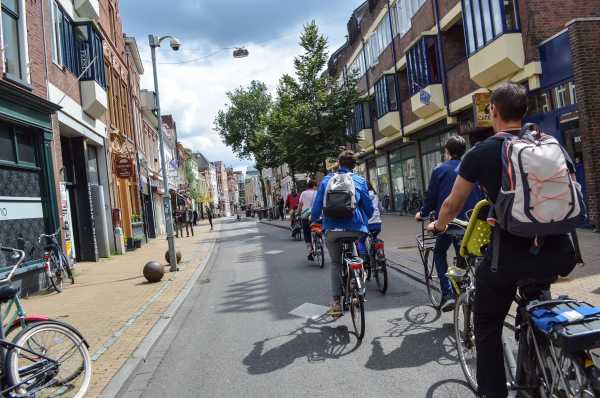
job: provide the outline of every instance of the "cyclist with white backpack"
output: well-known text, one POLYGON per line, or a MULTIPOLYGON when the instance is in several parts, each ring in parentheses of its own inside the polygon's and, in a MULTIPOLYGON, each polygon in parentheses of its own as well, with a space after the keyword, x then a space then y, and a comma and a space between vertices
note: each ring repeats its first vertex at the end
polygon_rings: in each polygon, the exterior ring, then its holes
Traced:
POLYGON ((348 237, 354 237, 359 238, 368 233, 368 220, 372 217, 374 209, 370 198, 366 180, 352 171, 356 164, 355 156, 352 151, 343 151, 338 158, 338 172, 325 176, 320 185, 314 200, 311 212, 311 223, 314 223, 322 217, 326 243, 331 259, 331 281, 332 301, 329 315, 336 317, 342 315, 340 299, 342 294, 339 277, 342 261, 342 246, 337 240, 344 234, 348 237), (335 230, 335 234, 330 233, 335 230))
POLYGON ((574 229, 586 215, 580 189, 574 178, 574 168, 565 151, 553 137, 522 126, 522 120, 527 110, 527 91, 523 86, 512 83, 503 83, 491 95, 490 117, 496 134, 471 149, 464 157, 451 193, 442 205, 438 220, 427 227, 431 232, 442 233, 447 230, 449 222, 459 214, 476 183, 480 184, 493 204, 489 222, 494 225, 492 242, 476 272, 476 289, 474 307, 474 325, 477 365, 478 396, 488 398, 508 397, 503 355, 502 334, 504 320, 514 299, 518 282, 530 280, 546 283, 559 275, 567 276, 581 259, 574 229))

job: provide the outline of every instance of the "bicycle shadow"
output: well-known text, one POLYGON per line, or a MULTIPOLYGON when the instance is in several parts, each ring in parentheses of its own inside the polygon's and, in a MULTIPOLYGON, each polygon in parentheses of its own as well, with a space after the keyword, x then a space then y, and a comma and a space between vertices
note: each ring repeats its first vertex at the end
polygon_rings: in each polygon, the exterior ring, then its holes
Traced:
POLYGON ((357 339, 353 345, 349 336, 353 335, 344 324, 334 327, 323 323, 333 323, 334 320, 323 318, 316 321, 308 321, 298 329, 286 334, 264 339, 255 343, 251 352, 241 361, 247 368, 248 373, 252 375, 259 375, 273 372, 285 368, 301 358, 306 358, 306 362, 311 363, 338 359, 355 351, 361 344, 357 339), (272 345, 275 341, 280 339, 284 341, 278 345, 272 345))
POLYGON ((443 366, 454 366, 458 361, 453 333, 453 324, 445 323, 440 327, 436 322, 440 319, 441 313, 427 305, 416 305, 409 308, 402 318, 388 320, 390 327, 385 331, 385 335, 376 337, 371 341, 372 351, 365 367, 374 370, 386 370, 402 368, 415 368, 435 362, 443 366))
POLYGON ((451 379, 447 380, 442 380, 434 384, 430 387, 426 393, 425 398, 464 398, 475 397, 475 394, 468 384, 464 381, 455 379, 451 379))

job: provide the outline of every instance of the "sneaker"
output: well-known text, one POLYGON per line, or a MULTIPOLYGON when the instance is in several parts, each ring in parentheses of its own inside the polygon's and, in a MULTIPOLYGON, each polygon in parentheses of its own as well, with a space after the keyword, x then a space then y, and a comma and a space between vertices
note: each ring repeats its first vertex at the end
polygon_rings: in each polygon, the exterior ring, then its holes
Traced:
POLYGON ((309 253, 307 257, 309 261, 314 261, 314 257, 313 253, 309 253))
POLYGON ((443 312, 449 312, 454 310, 456 304, 456 300, 452 294, 443 295, 441 304, 440 309, 443 312))
POLYGON ((327 314, 334 318, 338 318, 342 316, 343 315, 341 305, 339 301, 334 301, 330 303, 330 308, 327 314))

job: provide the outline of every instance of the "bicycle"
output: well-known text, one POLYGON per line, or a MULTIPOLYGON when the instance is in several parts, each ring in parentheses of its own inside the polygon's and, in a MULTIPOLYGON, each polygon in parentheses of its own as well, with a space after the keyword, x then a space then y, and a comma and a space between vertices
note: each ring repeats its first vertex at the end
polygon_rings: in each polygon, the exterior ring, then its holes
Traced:
POLYGON ((368 275, 367 280, 369 280, 374 277, 379 292, 385 294, 388 287, 388 278, 387 261, 385 256, 384 241, 378 237, 379 232, 371 232, 367 238, 367 246, 368 248, 367 255, 365 259, 365 269, 368 275))
POLYGON ((311 225, 310 229, 311 231, 311 245, 313 257, 313 262, 319 265, 320 268, 324 268, 325 261, 324 248, 323 235, 322 226, 319 222, 311 225))
POLYGON ((292 239, 300 241, 303 238, 302 233, 302 226, 301 217, 299 217, 293 210, 291 217, 292 217, 291 224, 291 233, 292 239))
MULTIPOLYGON (((33 323, 19 332, 12 342, 5 339, 4 316, 0 311, 0 357, 4 365, 4 372, 0 389, 0 395, 10 397, 33 397, 43 395, 54 396, 58 395, 79 398, 84 397, 91 384, 91 362, 87 342, 75 328, 65 323, 52 320, 45 320, 33 323)), ((0 251, 7 262, 15 262, 5 278, 0 280, 0 304, 16 299, 20 289, 11 283, 12 276, 25 258, 25 252, 0 246, 0 251)))
POLYGON ((51 286, 59 293, 63 290, 63 281, 68 277, 73 285, 75 282, 70 263, 64 253, 60 244, 57 239, 60 232, 60 229, 52 235, 45 234, 41 234, 38 239, 38 244, 43 244, 45 253, 43 257, 44 261, 44 267, 49 286, 51 286))
POLYGON ((341 255, 342 265, 340 273, 340 282, 342 290, 342 313, 349 309, 357 339, 361 342, 365 334, 365 313, 364 309, 366 292, 365 283, 365 273, 363 261, 358 254, 356 246, 356 242, 362 235, 362 233, 332 230, 328 232, 328 239, 333 239, 342 245, 341 255))

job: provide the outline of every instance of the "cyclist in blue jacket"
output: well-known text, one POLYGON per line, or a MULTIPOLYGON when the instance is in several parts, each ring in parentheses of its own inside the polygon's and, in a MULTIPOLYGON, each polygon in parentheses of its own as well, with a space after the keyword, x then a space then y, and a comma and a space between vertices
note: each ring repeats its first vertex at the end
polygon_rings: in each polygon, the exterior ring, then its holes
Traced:
MULTIPOLYGON (((372 216, 374 210, 372 202, 370 198, 366 180, 360 176, 355 174, 351 175, 355 190, 355 200, 356 206, 353 216, 347 219, 333 219, 323 214, 323 205, 328 185, 333 173, 324 178, 320 184, 312 206, 311 215, 311 223, 315 223, 323 215, 323 229, 325 233, 325 240, 331 259, 331 288, 333 299, 330 307, 330 315, 334 316, 338 316, 342 315, 340 300, 342 293, 339 279, 339 275, 342 264, 341 251, 342 249, 341 244, 328 236, 328 232, 333 230, 346 231, 348 235, 357 236, 368 233, 368 221, 372 216)), ((352 151, 343 151, 338 158, 338 169, 337 173, 351 173, 356 164, 355 156, 352 151)))

